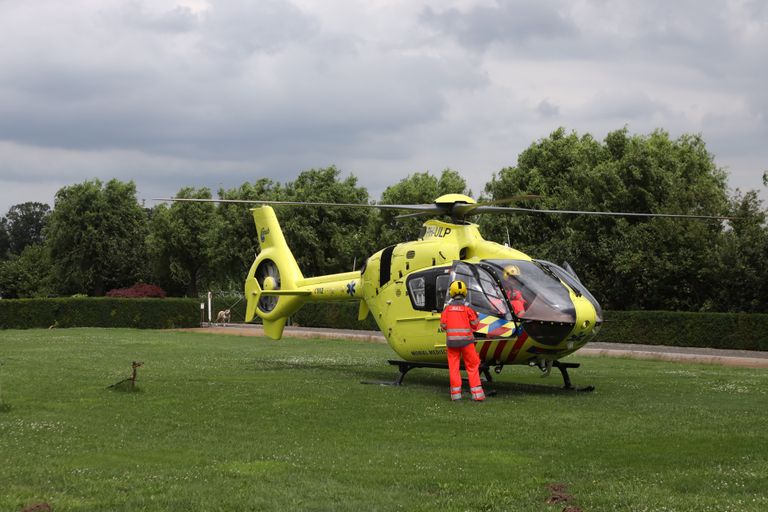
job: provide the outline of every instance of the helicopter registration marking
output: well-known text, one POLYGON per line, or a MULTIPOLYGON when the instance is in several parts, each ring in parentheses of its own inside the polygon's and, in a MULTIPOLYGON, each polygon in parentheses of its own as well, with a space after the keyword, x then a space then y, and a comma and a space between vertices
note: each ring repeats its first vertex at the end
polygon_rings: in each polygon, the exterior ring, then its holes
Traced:
POLYGON ((447 227, 439 226, 427 226, 424 234, 423 238, 443 238, 447 236, 451 233, 452 229, 447 227))
POLYGON ((445 355, 448 351, 444 348, 434 348, 436 349, 424 350, 419 350, 411 351, 411 355, 416 356, 439 355, 445 355))

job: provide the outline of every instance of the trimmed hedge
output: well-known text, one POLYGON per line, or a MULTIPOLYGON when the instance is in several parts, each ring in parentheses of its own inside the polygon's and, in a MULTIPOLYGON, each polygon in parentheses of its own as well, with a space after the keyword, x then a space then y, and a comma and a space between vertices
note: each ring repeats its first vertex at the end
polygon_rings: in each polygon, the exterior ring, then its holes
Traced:
POLYGON ((378 328, 371 314, 362 322, 357 319, 359 307, 359 302, 322 302, 305 304, 302 308, 291 317, 292 324, 307 327, 322 327, 344 329, 369 330, 378 330, 378 328))
POLYGON ((657 345, 768 351, 768 314, 671 312, 661 311, 606 311, 605 322, 595 341, 657 345))
MULTIPOLYGON (((605 322, 594 341, 639 344, 768 351, 768 314, 671 312, 661 311, 607 311, 605 315, 605 322)), ((339 302, 335 303, 311 303, 304 306, 291 318, 296 324, 307 327, 311 326, 336 328, 378 330, 370 314, 363 323, 357 320, 358 303, 339 302)))
POLYGON ((157 328, 197 327, 200 323, 199 299, 167 298, 163 299, 151 298, 139 299, 78 297, 74 298, 6 299, 0 300, 0 328, 5 329, 14 328, 21 329, 30 328, 67 327, 112 327, 157 328))
MULTIPOLYGON (((0 328, 46 328, 54 325, 58 327, 110 327, 163 328, 196 327, 200 325, 200 299, 173 298, 153 299, 83 298, 28 299, 0 299, 0 328)), ((594 341, 623 343, 768 351, 768 314, 667 312, 663 311, 606 311, 604 324, 594 341)), ((362 322, 357 320, 358 303, 346 302, 309 303, 292 316, 292 323, 306 327, 322 327, 346 329, 373 330, 379 329, 370 315, 362 322)))

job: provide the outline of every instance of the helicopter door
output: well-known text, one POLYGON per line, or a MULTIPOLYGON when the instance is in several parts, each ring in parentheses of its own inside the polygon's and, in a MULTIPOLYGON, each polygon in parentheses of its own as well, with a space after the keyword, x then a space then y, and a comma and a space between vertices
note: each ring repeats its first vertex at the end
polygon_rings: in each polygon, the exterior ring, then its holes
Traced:
POLYGON ((467 300, 475 311, 511 321, 512 316, 499 286, 489 272, 477 266, 460 261, 455 261, 451 269, 450 278, 451 282, 458 279, 464 281, 468 289, 467 300))

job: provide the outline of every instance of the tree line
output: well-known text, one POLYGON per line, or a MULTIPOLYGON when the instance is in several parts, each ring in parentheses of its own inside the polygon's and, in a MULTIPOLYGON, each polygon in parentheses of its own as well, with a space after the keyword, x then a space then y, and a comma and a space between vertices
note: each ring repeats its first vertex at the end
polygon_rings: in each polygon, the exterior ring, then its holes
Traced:
MULTIPOLYGON (((716 166, 701 137, 687 134, 675 139, 660 129, 648 135, 630 135, 625 128, 610 133, 601 141, 560 128, 521 152, 516 166, 499 170, 486 185, 479 200, 497 201, 525 194, 540 196, 511 204, 536 209, 671 213, 731 216, 731 221, 522 213, 475 217, 486 239, 508 244, 536 258, 569 264, 606 309, 768 312, 768 283, 763 274, 768 265, 768 229, 765 210, 755 191, 729 191, 726 172, 716 166)), ((0 293, 3 298, 84 295, 100 296, 111 290, 141 282, 159 285, 171 296, 196 296, 207 290, 239 290, 258 249, 257 234, 248 207, 240 204, 178 202, 145 206, 137 201, 135 184, 114 179, 104 183, 96 179, 64 187, 56 193, 54 207, 32 201, 12 206, 0 223, 0 293)), ((286 237, 306 277, 357 269, 368 256, 387 245, 416 239, 422 219, 393 220, 397 213, 372 209, 277 206, 277 212, 286 237)), ((264 178, 217 192, 217 199, 370 203, 374 202, 354 176, 343 177, 336 167, 304 171, 293 181, 282 183, 264 178)), ((428 204, 444 193, 471 193, 461 174, 448 168, 438 176, 419 171, 386 188, 377 202, 385 204, 428 204)), ((181 187, 176 196, 184 198, 214 198, 210 188, 181 187)))

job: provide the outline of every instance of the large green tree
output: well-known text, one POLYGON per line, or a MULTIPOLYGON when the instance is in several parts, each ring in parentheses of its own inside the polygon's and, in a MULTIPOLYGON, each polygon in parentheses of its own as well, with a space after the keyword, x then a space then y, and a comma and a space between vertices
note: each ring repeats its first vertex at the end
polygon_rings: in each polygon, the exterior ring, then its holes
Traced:
POLYGON ((20 255, 11 255, 10 259, 0 262, 0 298, 21 298, 44 297, 52 293, 51 273, 50 272, 51 262, 47 247, 41 244, 33 244, 25 247, 20 255))
POLYGON ((768 281, 765 277, 765 270, 768 266, 768 228, 766 224, 766 212, 763 208, 755 190, 743 194, 737 191, 731 202, 731 215, 735 218, 730 222, 731 228, 723 234, 724 239, 720 253, 719 265, 713 265, 717 272, 713 279, 716 283, 716 287, 707 309, 752 312, 768 312, 768 281))
MULTIPOLYGON (((211 283, 213 272, 212 256, 214 244, 214 234, 218 228, 220 221, 216 214, 214 204, 209 202, 173 202, 169 207, 162 204, 153 209, 148 242, 153 262, 153 272, 158 282, 169 288, 180 286, 188 297, 197 297, 202 289, 211 283)), ((175 196, 179 198, 211 199, 211 191, 206 188, 196 189, 185 186, 175 196)))
POLYGON ((10 238, 8 234, 7 223, 7 219, 3 216, 0 220, 0 260, 4 259, 8 256, 10 249, 10 238))
MULTIPOLYGON (((216 211, 219 221, 219 227, 213 234, 214 245, 211 257, 215 270, 215 279, 223 289, 242 289, 242 284, 258 250, 258 241, 252 214, 250 210, 255 204, 251 206, 237 203, 220 203, 216 211)), ((278 200, 283 192, 280 184, 266 178, 262 178, 253 183, 245 183, 236 189, 218 190, 219 199, 232 200, 278 200)))
POLYGON ((82 293, 99 296, 112 288, 128 286, 144 278, 146 271, 145 239, 147 232, 147 216, 136 200, 136 187, 132 181, 127 183, 113 179, 105 184, 98 180, 92 180, 62 188, 56 193, 54 209, 49 218, 45 232, 53 266, 53 285, 56 291, 63 294, 82 293))
MULTIPOLYGON (((602 143, 587 135, 582 136, 559 129, 546 138, 535 142, 519 156, 517 166, 504 169, 487 184, 486 192, 494 200, 525 193, 540 194, 542 199, 520 204, 528 207, 573 210, 724 215, 729 211, 725 172, 715 166, 700 136, 684 135, 673 141, 666 132, 658 130, 646 136, 628 134, 626 129, 611 132, 602 143)), ((512 245, 536 257, 571 264, 585 283, 608 308, 701 309, 715 286, 714 266, 723 229, 719 221, 577 215, 531 214, 500 217, 485 216, 480 223, 488 235, 501 241, 509 231, 512 245)))
MULTIPOLYGON (((276 212, 284 233, 301 269, 305 276, 313 276, 350 271, 354 265, 359 268, 371 251, 372 241, 367 232, 372 214, 371 209, 350 207, 278 206, 276 212)), ((357 178, 351 175, 340 180, 340 171, 334 166, 322 169, 313 169, 300 173, 295 181, 286 183, 283 187, 280 196, 283 200, 292 201, 368 204, 369 198, 367 190, 357 185, 357 178)))
POLYGON ((27 246, 35 244, 42 244, 44 237, 44 230, 50 211, 49 205, 37 202, 25 202, 11 207, 6 215, 7 223, 7 231, 9 239, 9 246, 11 253, 19 255, 27 246))

